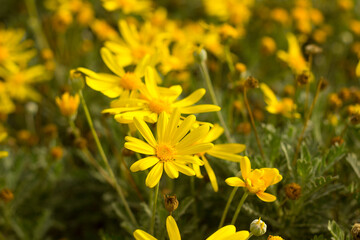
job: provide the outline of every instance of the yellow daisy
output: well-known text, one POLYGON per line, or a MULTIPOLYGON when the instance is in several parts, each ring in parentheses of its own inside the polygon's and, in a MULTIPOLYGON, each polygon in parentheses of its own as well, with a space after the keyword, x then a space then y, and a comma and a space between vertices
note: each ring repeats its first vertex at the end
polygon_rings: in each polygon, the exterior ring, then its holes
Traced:
POLYGON ((181 114, 191 114, 208 112, 219 111, 221 108, 215 105, 208 104, 198 105, 193 105, 201 99, 205 93, 205 89, 199 89, 191 94, 191 95, 179 101, 176 101, 182 91, 181 86, 174 86, 168 89, 158 87, 156 83, 157 75, 155 69, 148 67, 145 74, 145 85, 140 90, 141 96, 137 99, 131 99, 133 108, 124 108, 124 101, 127 103, 129 100, 119 100, 112 104, 111 108, 103 111, 103 113, 108 113, 115 114, 115 119, 121 123, 132 123, 134 116, 143 119, 148 122, 153 123, 157 121, 158 115, 164 112, 171 114, 175 108, 179 109, 181 114))
MULTIPOLYGON (((236 227, 233 225, 228 225, 221 228, 214 233, 205 240, 244 240, 248 239, 249 235, 249 231, 240 231, 236 232, 236 227)), ((166 220, 166 227, 168 234, 170 240, 181 240, 181 235, 175 220, 172 216, 168 216, 166 220)), ((157 240, 156 238, 144 231, 139 229, 137 229, 133 234, 136 240, 157 240)))
POLYGON ((151 11, 151 1, 147 0, 102 0, 104 8, 109 11, 121 10, 126 14, 136 13, 149 12, 151 11))
POLYGON ((134 172, 142 171, 152 167, 146 179, 146 185, 151 188, 157 185, 161 177, 164 169, 169 178, 177 178, 180 172, 186 175, 191 176, 195 175, 194 170, 188 166, 188 164, 203 165, 202 161, 192 155, 209 150, 214 146, 210 143, 195 143, 205 137, 208 133, 209 129, 209 125, 203 125, 195 129, 188 134, 196 119, 195 115, 190 115, 180 124, 180 111, 174 110, 170 117, 165 113, 160 114, 159 120, 157 124, 157 140, 147 125, 141 118, 134 117, 134 122, 135 126, 146 141, 146 142, 136 138, 128 136, 126 138, 125 148, 146 155, 151 155, 135 162, 129 169, 134 172))
POLYGON ((86 82, 88 86, 97 91, 101 92, 108 97, 113 98, 117 97, 127 91, 131 91, 140 89, 143 85, 141 78, 144 74, 144 68, 148 65, 149 61, 149 57, 144 57, 140 63, 135 68, 134 72, 126 72, 121 65, 119 65, 117 56, 112 53, 106 48, 101 48, 101 55, 103 60, 109 69, 117 75, 105 73, 96 73, 88 69, 80 67, 80 68, 75 69, 85 75, 86 82))
MULTIPOLYGON (((205 152, 197 154, 198 158, 199 156, 204 163, 205 169, 209 177, 212 186, 215 192, 219 191, 218 190, 218 186, 215 173, 209 163, 209 162, 205 156, 205 154, 218 158, 229 161, 236 162, 240 162, 244 157, 236 154, 245 150, 246 146, 244 144, 230 143, 228 144, 215 144, 213 148, 205 152)), ((201 140, 202 143, 210 143, 216 140, 225 131, 222 127, 217 124, 216 123, 212 129, 209 132, 204 139, 201 140)), ((199 165, 193 165, 193 167, 197 177, 203 178, 200 169, 199 165)))
POLYGON ((263 201, 268 202, 272 202, 276 200, 276 196, 265 192, 268 187, 277 183, 281 181, 282 177, 279 173, 278 169, 274 168, 266 168, 256 169, 252 170, 250 160, 245 156, 240 163, 241 167, 241 171, 243 180, 237 177, 231 177, 226 179, 226 183, 231 186, 236 187, 245 187, 251 194, 255 194, 263 201))

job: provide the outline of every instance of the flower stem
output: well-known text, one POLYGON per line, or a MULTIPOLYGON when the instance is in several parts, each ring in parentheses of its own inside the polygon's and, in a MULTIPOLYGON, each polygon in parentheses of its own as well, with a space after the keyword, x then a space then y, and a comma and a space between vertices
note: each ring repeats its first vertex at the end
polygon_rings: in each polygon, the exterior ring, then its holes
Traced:
POLYGON ((302 141, 304 137, 305 130, 306 130, 308 122, 310 118, 319 94, 321 89, 321 84, 322 86, 323 79, 321 78, 318 83, 315 95, 311 105, 308 113, 306 117, 302 131, 298 140, 293 160, 293 165, 295 166, 297 161, 297 157, 299 153, 302 141))
POLYGON ((220 229, 223 225, 228 211, 231 203, 238 189, 238 187, 235 187, 232 191, 228 199, 226 206, 222 215, 220 223, 218 228, 220 229))
POLYGON ((232 220, 231 223, 233 225, 234 225, 240 212, 242 206, 246 199, 248 195, 248 191, 245 191, 238 205, 232 220))
POLYGON ((251 232, 249 235, 245 240, 246 240, 250 239, 253 235, 251 232))
POLYGON ((265 155, 262 148, 261 144, 260 139, 257 132, 253 115, 247 98, 247 89, 245 86, 243 92, 244 96, 244 100, 249 116, 252 127, 254 131, 258 147, 260 151, 260 153, 263 159, 265 159, 265 155))
MULTIPOLYGON (((205 61, 201 61, 201 63, 199 63, 201 73, 207 85, 213 104, 219 106, 212 83, 210 77, 207 66, 205 61)), ((222 113, 221 115, 221 110, 217 112, 217 114, 221 125, 224 129, 224 132, 226 136, 228 142, 233 142, 230 132, 225 122, 222 113)))
POLYGON ((93 136, 96 144, 101 156, 104 163, 112 180, 113 180, 114 186, 126 210, 130 218, 131 222, 135 225, 137 225, 136 219, 135 218, 125 198, 123 191, 121 187, 118 183, 112 170, 109 164, 109 162, 106 156, 98 137, 93 124, 85 99, 83 96, 82 92, 80 89, 79 94, 84 112, 93 136))
POLYGON ((158 200, 159 186, 160 184, 158 183, 156 186, 154 199, 153 206, 152 216, 150 224, 150 229, 149 231, 152 236, 154 232, 155 219, 156 215, 157 202, 158 200))

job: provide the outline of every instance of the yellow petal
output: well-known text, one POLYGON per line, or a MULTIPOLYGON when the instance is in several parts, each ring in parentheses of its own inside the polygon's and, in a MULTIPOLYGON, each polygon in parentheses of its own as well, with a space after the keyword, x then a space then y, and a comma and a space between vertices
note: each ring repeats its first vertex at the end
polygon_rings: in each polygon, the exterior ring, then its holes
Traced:
POLYGON ((145 73, 145 80, 146 88, 153 99, 154 98, 159 98, 156 81, 155 80, 155 69, 151 67, 147 67, 145 73))
POLYGON ((180 113, 178 109, 175 109, 170 116, 169 122, 166 130, 167 134, 164 137, 164 141, 166 142, 171 140, 172 139, 175 132, 178 126, 180 119, 180 113))
POLYGON ((201 166, 204 165, 203 161, 200 160, 197 156, 183 155, 175 155, 175 157, 174 157, 177 162, 185 164, 190 164, 190 163, 201 166))
POLYGON ((227 178, 225 181, 229 186, 238 187, 245 187, 245 183, 240 178, 236 177, 229 177, 231 178, 227 178))
POLYGON ((203 142, 212 142, 220 137, 224 131, 224 129, 218 124, 214 124, 214 125, 211 129, 207 135, 204 139, 203 142))
POLYGON ((211 184, 215 192, 219 191, 218 190, 218 185, 215 173, 214 172, 209 163, 205 157, 202 157, 203 163, 204 161, 204 166, 208 174, 210 181, 211 184))
POLYGON ((136 229, 138 230, 134 231, 133 235, 135 239, 136 240, 157 240, 156 238, 145 232, 139 229, 136 229))
POLYGON ((196 103, 203 97, 206 92, 206 90, 202 88, 200 89, 199 89, 194 92, 187 97, 173 104, 174 107, 185 107, 190 106, 196 103))
MULTIPOLYGON (((180 141, 176 147, 176 149, 182 149, 192 145, 205 137, 209 130, 209 126, 206 124, 207 125, 203 125, 195 129, 186 136, 180 141)), ((175 144, 175 143, 176 142, 172 143, 175 144)))
POLYGON ((264 83, 260 83, 260 88, 264 94, 266 104, 271 106, 274 105, 278 104, 278 100, 276 96, 272 90, 264 83))
POLYGON ((241 171, 243 179, 246 179, 248 175, 251 171, 251 164, 249 159, 245 155, 245 157, 241 159, 240 163, 241 171))
POLYGON ((226 144, 217 144, 215 145, 213 150, 218 151, 220 151, 230 153, 238 153, 243 152, 246 148, 247 147, 243 144, 233 143, 228 143, 226 144))
POLYGON ((223 239, 229 236, 230 236, 236 232, 236 229, 234 225, 228 225, 221 228, 214 233, 209 237, 205 240, 216 240, 223 239))
POLYGON ((172 216, 168 216, 166 220, 166 226, 168 234, 170 240, 181 240, 181 238, 179 230, 175 220, 172 216))
POLYGON ((231 153, 230 153, 223 151, 218 151, 215 149, 216 145, 215 144, 214 148, 208 151, 207 150, 207 155, 208 154, 214 157, 225 160, 235 162, 240 162, 242 161, 244 157, 242 156, 231 153))
POLYGON ((273 195, 268 193, 263 192, 259 192, 255 194, 260 198, 258 199, 260 199, 265 202, 272 202, 276 200, 276 196, 273 195))
POLYGON ((129 44, 131 46, 136 46, 136 44, 134 44, 138 42, 134 35, 132 33, 128 24, 125 20, 121 20, 119 23, 119 25, 120 31, 122 36, 128 45, 129 44))
POLYGON ((197 118, 193 115, 191 115, 187 117, 182 123, 175 131, 173 134, 173 138, 171 140, 171 144, 174 145, 180 141, 188 132, 192 127, 196 119, 197 118))
POLYGON ((134 118, 134 123, 136 127, 141 134, 144 138, 151 146, 155 148, 157 145, 157 143, 150 129, 146 123, 141 119, 140 119, 137 117, 134 118))
POLYGON ((359 77, 360 77, 360 59, 356 67, 356 76, 359 77))
POLYGON ((137 161, 131 165, 130 170, 133 172, 142 171, 147 169, 153 166, 159 162, 159 159, 156 157, 153 156, 149 157, 143 158, 137 161))
POLYGON ((164 142, 164 137, 167 133, 166 134, 166 129, 168 124, 169 118, 167 113, 166 112, 162 112, 159 117, 158 119, 157 126, 157 137, 158 143, 160 143, 164 142))
POLYGON ((151 170, 148 174, 146 180, 146 186, 149 186, 147 187, 152 188, 156 186, 159 182, 161 178, 163 171, 163 163, 159 162, 151 169, 151 170))
POLYGON ((224 239, 222 240, 247 240, 249 235, 249 232, 247 231, 240 231, 238 232, 237 232, 234 234, 228 237, 227 237, 224 239))
POLYGON ((192 164, 193 168, 195 172, 196 177, 201 178, 203 178, 203 174, 202 176, 201 171, 199 165, 195 164, 192 164))
POLYGON ((181 113, 188 114, 204 113, 207 112, 216 112, 221 110, 222 109, 218 106, 210 104, 201 104, 203 105, 199 105, 184 107, 180 108, 181 113))
POLYGON ((180 172, 186 175, 190 176, 194 176, 195 174, 194 170, 187 166, 183 164, 175 162, 173 162, 173 163, 179 172, 180 172))
POLYGON ((155 149, 147 143, 139 139, 132 137, 127 136, 124 140, 129 141, 125 143, 125 148, 126 148, 135 152, 136 152, 149 155, 154 155, 155 153, 155 149))
POLYGON ((103 60, 109 69, 114 73, 121 77, 125 74, 125 72, 123 68, 118 63, 114 57, 114 56, 108 48, 103 47, 100 52, 103 60))
POLYGON ((178 153, 180 155, 190 155, 205 152, 213 148, 213 144, 209 143, 200 143, 202 144, 198 144, 186 147, 187 148, 178 149, 176 145, 177 154, 178 153))
POLYGON ((4 151, 0 151, 0 158, 3 158, 8 156, 10 154, 8 152, 4 151))
POLYGON ((144 119, 145 121, 145 117, 151 114, 153 112, 142 110, 138 110, 140 111, 134 111, 121 113, 117 114, 114 116, 115 120, 121 123, 131 123, 133 122, 135 117, 136 117, 140 119, 144 119))
POLYGON ((175 179, 173 178, 178 178, 179 174, 178 170, 177 170, 176 166, 172 165, 174 164, 170 162, 165 162, 164 164, 164 168, 166 173, 170 178, 175 179))

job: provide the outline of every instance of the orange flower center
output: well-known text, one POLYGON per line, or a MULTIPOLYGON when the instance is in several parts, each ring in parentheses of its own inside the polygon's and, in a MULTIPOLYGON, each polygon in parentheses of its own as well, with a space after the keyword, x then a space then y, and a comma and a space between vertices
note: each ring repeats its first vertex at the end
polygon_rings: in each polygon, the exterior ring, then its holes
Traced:
POLYGON ((141 80, 133 73, 126 73, 123 76, 120 81, 120 86, 124 88, 125 89, 130 90, 134 90, 139 88, 141 84, 141 80))
POLYGON ((166 144, 159 144, 156 148, 156 156, 161 160, 159 161, 164 161, 164 162, 173 160, 175 155, 176 150, 173 147, 166 144))
POLYGON ((168 101, 159 99, 153 99, 149 104, 149 109, 153 112, 159 114, 163 112, 171 113, 171 105, 168 101))
POLYGON ((141 46, 141 45, 133 49, 132 50, 132 56, 134 57, 135 61, 140 61, 149 51, 147 47, 145 46, 141 46))

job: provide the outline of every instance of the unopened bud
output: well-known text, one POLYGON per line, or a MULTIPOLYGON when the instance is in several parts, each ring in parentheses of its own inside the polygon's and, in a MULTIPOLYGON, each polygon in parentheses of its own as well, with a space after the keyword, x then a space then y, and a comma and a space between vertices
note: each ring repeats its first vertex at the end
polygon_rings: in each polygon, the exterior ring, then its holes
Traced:
POLYGON ((351 230, 351 234, 354 240, 360 240, 360 223, 355 223, 352 228, 351 230))
POLYGON ((74 70, 70 70, 70 77, 72 89, 76 92, 77 92, 84 88, 85 85, 84 82, 85 77, 84 76, 81 72, 73 69, 74 70))
POLYGON ((255 236, 260 236, 266 233, 267 227, 267 225, 259 218, 260 219, 255 219, 250 225, 250 232, 255 236))
POLYGON ((202 48, 203 49, 196 50, 194 53, 194 57, 196 61, 200 63, 206 61, 207 59, 207 54, 206 50, 202 48))
POLYGON ((174 210, 175 211, 178 207, 179 203, 176 197, 176 196, 165 195, 164 198, 165 202, 165 206, 166 210, 169 212, 170 216, 174 210))

